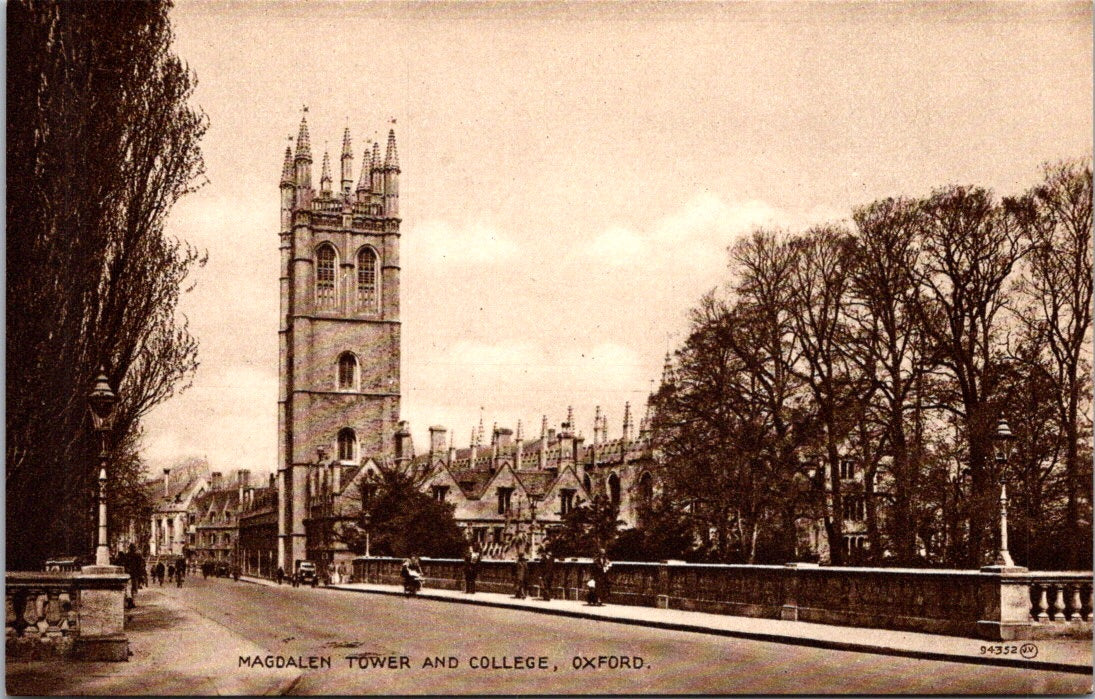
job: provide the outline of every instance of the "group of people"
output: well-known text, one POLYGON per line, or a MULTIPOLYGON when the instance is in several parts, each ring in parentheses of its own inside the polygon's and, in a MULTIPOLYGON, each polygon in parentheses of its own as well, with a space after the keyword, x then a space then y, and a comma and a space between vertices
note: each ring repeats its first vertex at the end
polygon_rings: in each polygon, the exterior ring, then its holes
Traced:
MULTIPOLYGON (((519 552, 514 571, 514 598, 521 599, 529 598, 533 573, 538 575, 540 599, 550 601, 553 596, 556 559, 549 544, 541 547, 534 562, 530 561, 523 551, 519 552)), ((602 606, 609 598, 611 583, 609 573, 612 565, 603 547, 593 561, 592 575, 588 583, 588 603, 592 606, 602 606)), ((465 594, 475 594, 478 574, 482 556, 477 547, 470 546, 465 550, 464 562, 465 594)))
POLYGON ((174 581, 178 587, 181 587, 186 574, 186 562, 179 560, 177 561, 169 561, 165 567, 164 561, 158 561, 151 569, 151 577, 160 586, 164 585, 165 579, 169 584, 174 581))

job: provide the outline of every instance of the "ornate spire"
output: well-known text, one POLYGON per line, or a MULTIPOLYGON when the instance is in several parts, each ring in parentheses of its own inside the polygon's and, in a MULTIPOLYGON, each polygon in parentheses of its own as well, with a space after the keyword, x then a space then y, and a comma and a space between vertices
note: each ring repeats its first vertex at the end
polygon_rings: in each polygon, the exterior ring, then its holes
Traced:
POLYGON ((378 141, 374 141, 373 144, 371 167, 374 169, 380 169, 382 165, 380 157, 380 150, 378 141))
POLYGON ((285 155, 281 179, 281 185, 292 185, 294 180, 294 163, 292 151, 290 147, 286 145, 285 155))
POLYGON ((331 178, 329 153, 325 151, 322 163, 321 178, 321 191, 325 192, 330 191, 331 178))
MULTIPOLYGON (((297 139, 297 143, 295 159, 300 160, 306 160, 311 162, 310 139, 306 117, 302 117, 297 139)), ((308 110, 305 107, 305 112, 308 110)))
POLYGON ((593 440, 594 444, 600 444, 605 438, 602 427, 603 421, 603 417, 600 405, 595 406, 594 427, 594 436, 593 440))
POLYGON ((625 406, 623 424, 623 437, 625 441, 629 441, 631 439, 632 421, 631 411, 629 402, 625 402, 625 406))
POLYGON ((344 131, 341 159, 341 180, 340 184, 342 192, 348 194, 353 186, 352 173, 352 164, 353 156, 352 152, 350 131, 347 126, 344 131))
POLYGON ((385 169, 399 170, 399 164, 394 129, 390 129, 388 136, 386 154, 384 164, 385 169))

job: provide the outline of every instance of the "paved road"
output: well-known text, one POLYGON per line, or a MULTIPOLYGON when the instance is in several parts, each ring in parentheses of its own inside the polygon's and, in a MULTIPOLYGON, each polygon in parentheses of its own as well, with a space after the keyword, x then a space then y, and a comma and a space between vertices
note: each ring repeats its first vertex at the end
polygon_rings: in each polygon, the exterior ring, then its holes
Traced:
MULTIPOLYGON (((222 579, 189 579, 182 589, 163 587, 162 591, 275 655, 323 664, 328 657, 331 665, 306 671, 291 692, 295 694, 348 694, 615 693, 920 693, 1084 693, 1090 691, 1090 676, 912 659, 809 648, 434 601, 309 588, 269 587, 222 579), (455 663, 455 667, 423 667, 436 658, 443 665, 455 663)), ((239 667, 239 657, 224 657, 226 667, 239 667)), ((263 668, 241 668, 237 672, 268 672, 263 668)))

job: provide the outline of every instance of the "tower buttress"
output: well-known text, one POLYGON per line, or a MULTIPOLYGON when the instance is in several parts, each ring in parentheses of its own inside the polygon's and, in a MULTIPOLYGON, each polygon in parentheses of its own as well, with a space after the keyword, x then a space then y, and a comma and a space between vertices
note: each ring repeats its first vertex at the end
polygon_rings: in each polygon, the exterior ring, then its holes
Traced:
POLYGON ((383 169, 384 189, 384 215, 388 217, 399 217, 399 178, 400 170, 394 129, 390 129, 388 137, 387 148, 383 169))

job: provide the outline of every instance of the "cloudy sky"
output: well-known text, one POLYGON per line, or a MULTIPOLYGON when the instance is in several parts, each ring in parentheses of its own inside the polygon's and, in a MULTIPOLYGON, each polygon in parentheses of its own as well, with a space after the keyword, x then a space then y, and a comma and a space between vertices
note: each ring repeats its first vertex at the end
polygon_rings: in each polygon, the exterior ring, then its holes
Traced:
POLYGON ((755 225, 795 227, 847 217, 852 207, 891 195, 920 195, 948 183, 982 184, 1006 195, 1034 184, 1042 161, 1090 154, 1092 129, 1091 12, 1089 4, 547 4, 278 4, 179 0, 174 12, 177 51, 199 77, 195 100, 211 119, 204 147, 209 183, 174 209, 168 228, 211 255, 181 307, 201 343, 201 367, 190 390, 157 408, 147 419, 146 454, 153 468, 188 455, 208 456, 216 467, 272 471, 276 466, 278 279, 278 182, 284 149, 306 103, 314 154, 329 146, 336 161, 344 126, 351 127, 357 166, 368 138, 382 138, 394 117, 401 159, 403 375, 402 411, 421 450, 431 424, 447 425, 465 445, 482 406, 485 422, 537 432, 544 412, 556 426, 572 404, 581 430, 591 436, 594 406, 601 405, 618 435, 625 400, 639 413, 667 348, 687 332, 687 312, 703 292, 725 281, 726 247, 755 225))

